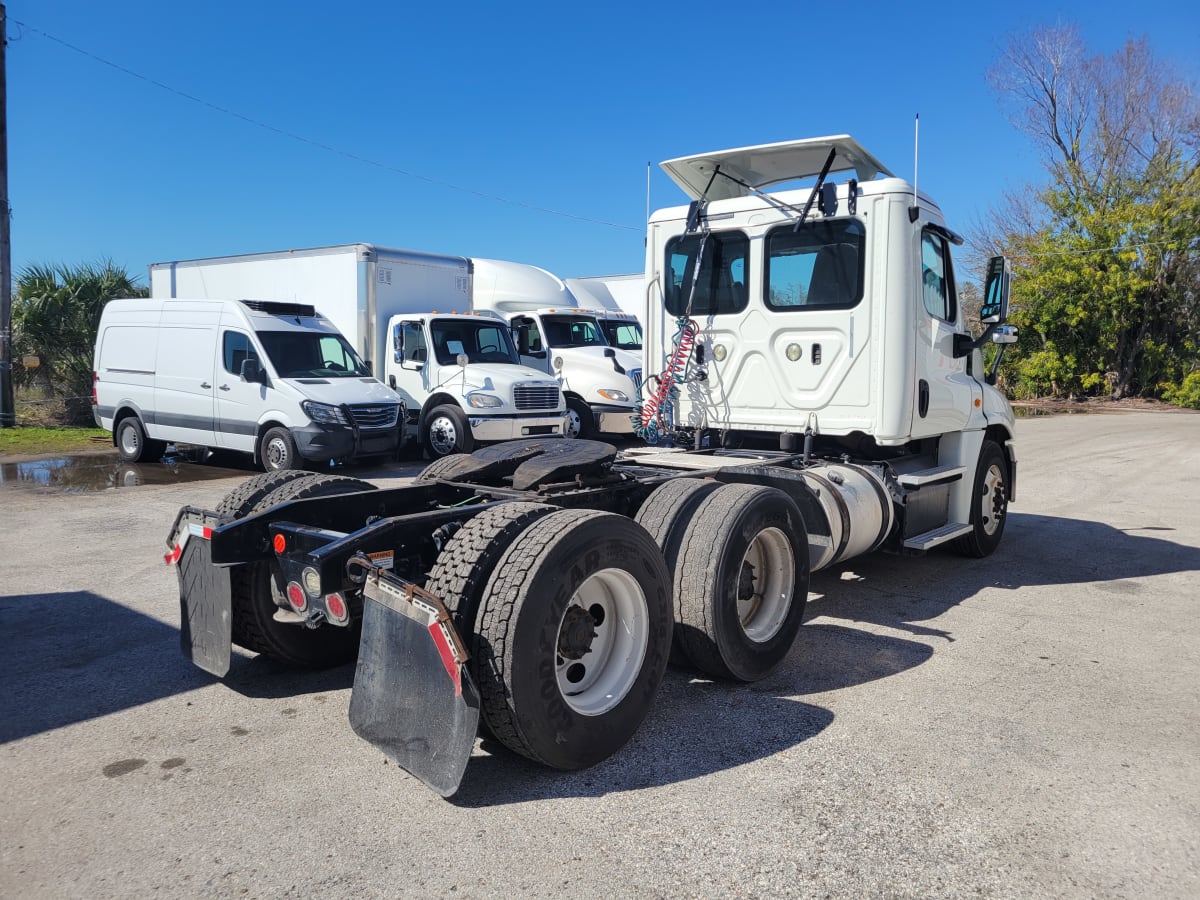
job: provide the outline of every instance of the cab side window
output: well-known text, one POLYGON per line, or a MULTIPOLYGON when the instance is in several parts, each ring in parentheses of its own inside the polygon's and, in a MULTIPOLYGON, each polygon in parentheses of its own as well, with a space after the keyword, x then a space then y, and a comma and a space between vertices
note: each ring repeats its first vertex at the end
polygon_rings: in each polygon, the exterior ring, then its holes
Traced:
POLYGON ((930 315, 948 322, 954 322, 956 317, 957 301, 955 290, 949 243, 944 236, 926 228, 922 235, 921 250, 921 272, 923 301, 926 309, 930 315))
POLYGON ((420 322, 403 322, 396 325, 393 340, 396 363, 402 360, 418 363, 426 362, 427 352, 424 331, 420 322))
POLYGON ((226 331, 223 336, 222 345, 223 367, 228 373, 240 377, 242 362, 249 358, 258 359, 258 354, 246 334, 235 331, 226 331))

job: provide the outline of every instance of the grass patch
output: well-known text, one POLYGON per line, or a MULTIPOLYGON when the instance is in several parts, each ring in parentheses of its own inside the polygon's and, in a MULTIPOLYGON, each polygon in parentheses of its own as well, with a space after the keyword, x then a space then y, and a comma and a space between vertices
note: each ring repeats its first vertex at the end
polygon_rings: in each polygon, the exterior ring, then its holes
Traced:
POLYGON ((17 426, 8 428, 0 428, 0 456, 48 455, 86 450, 112 448, 112 438, 108 432, 100 428, 68 427, 17 426))

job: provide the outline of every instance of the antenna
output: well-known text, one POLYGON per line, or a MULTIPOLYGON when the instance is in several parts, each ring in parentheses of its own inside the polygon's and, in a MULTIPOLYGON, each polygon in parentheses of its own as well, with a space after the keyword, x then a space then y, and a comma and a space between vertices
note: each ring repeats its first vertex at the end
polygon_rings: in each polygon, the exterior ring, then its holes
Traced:
POLYGON ((914 168, 913 191, 913 204, 909 209, 909 214, 910 222, 915 222, 919 216, 920 212, 917 189, 918 180, 919 138, 919 113, 915 115, 914 126, 914 168))

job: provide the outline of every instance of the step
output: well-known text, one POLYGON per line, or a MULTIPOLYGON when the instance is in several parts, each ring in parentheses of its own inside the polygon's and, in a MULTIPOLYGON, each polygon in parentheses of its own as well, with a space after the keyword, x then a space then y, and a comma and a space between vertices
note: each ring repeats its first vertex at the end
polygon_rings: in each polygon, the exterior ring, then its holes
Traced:
POLYGON ((946 465, 932 468, 913 471, 898 475, 898 482, 905 487, 919 487, 930 484, 947 482, 959 479, 966 473, 966 466, 946 465))
POLYGON ((964 523, 949 523, 915 536, 905 539, 903 545, 906 549, 926 550, 959 537, 972 531, 972 525, 964 523))

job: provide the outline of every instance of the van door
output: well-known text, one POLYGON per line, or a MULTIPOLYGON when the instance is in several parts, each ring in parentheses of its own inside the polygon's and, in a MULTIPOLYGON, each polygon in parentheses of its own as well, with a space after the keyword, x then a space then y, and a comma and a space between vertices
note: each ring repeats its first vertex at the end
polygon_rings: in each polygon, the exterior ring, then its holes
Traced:
POLYGON ((165 314, 158 333, 153 413, 146 414, 150 435, 157 439, 209 447, 215 446, 215 421, 213 360, 217 334, 216 315, 212 316, 212 324, 205 324, 206 315, 198 314, 185 324, 167 323, 165 314))
POLYGON ((237 329, 222 328, 215 364, 216 382, 216 408, 217 412, 216 435, 217 446, 252 453, 255 447, 258 424, 266 404, 267 386, 261 383, 244 381, 241 376, 242 362, 253 358, 263 367, 263 358, 249 334, 237 329))

